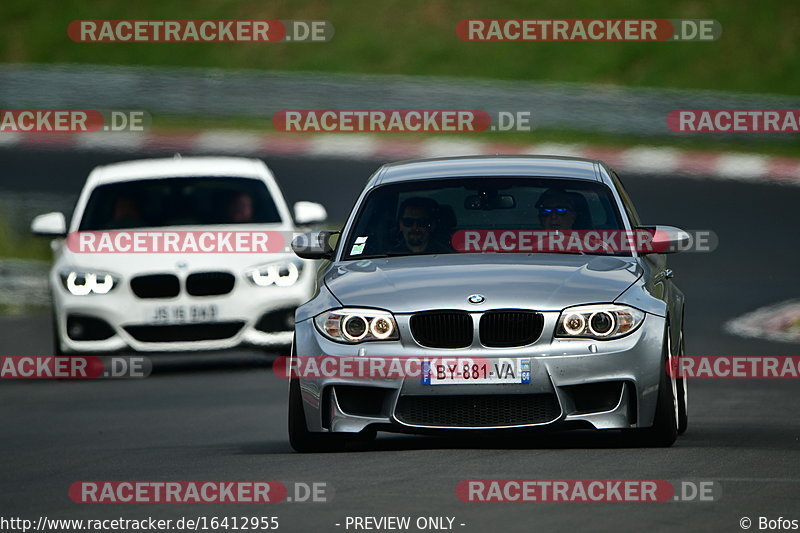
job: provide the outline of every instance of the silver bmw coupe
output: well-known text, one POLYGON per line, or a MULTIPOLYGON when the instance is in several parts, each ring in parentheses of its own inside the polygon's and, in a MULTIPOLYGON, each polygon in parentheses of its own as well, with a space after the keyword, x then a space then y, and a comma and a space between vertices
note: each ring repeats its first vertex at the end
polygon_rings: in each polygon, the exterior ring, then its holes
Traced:
POLYGON ((421 433, 526 431, 538 428, 616 430, 644 446, 670 446, 687 427, 687 383, 670 369, 683 354, 684 295, 674 284, 664 254, 678 249, 688 234, 671 226, 643 226, 617 174, 602 161, 548 156, 472 156, 398 162, 383 166, 369 179, 342 231, 305 234, 292 244, 300 258, 321 259, 316 296, 297 309, 289 375, 289 435, 292 448, 302 452, 335 450, 370 441, 378 431, 421 433), (638 231, 660 236, 659 246, 621 246, 638 231))

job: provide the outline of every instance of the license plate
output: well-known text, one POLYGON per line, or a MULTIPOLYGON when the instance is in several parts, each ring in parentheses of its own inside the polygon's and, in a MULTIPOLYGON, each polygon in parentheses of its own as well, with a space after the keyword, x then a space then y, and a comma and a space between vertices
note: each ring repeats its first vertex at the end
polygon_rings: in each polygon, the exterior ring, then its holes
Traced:
POLYGON ((150 308, 147 312, 145 319, 149 324, 183 324, 212 322, 218 319, 219 313, 218 306, 214 304, 194 304, 190 305, 166 305, 150 308))
POLYGON ((422 369, 422 385, 445 385, 449 384, 468 385, 493 384, 520 384, 531 383, 531 362, 529 357, 521 359, 479 359, 471 362, 457 361, 445 361, 423 362, 422 369))

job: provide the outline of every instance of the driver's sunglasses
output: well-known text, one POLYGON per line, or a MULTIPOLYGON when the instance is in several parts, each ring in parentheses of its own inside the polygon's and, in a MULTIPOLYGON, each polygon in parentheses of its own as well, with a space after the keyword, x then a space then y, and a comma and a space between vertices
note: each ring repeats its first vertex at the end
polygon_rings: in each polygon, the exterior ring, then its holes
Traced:
POLYGON ((539 207, 539 215, 543 217, 548 216, 554 214, 560 215, 564 215, 572 211, 572 209, 567 207, 539 207))
POLYGON ((401 217, 401 222, 404 227, 411 228, 414 224, 415 226, 430 229, 432 225, 432 219, 428 218, 421 218, 405 217, 401 217))

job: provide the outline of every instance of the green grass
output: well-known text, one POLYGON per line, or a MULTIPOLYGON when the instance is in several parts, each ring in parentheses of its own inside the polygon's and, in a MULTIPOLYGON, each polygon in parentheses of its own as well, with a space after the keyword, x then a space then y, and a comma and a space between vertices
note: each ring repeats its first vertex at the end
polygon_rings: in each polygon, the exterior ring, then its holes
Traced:
MULTIPOLYGON (((8 214, 0 210, 0 260, 11 259, 37 260, 47 262, 52 261, 52 255, 49 245, 50 239, 34 236, 28 232, 22 233, 15 232, 9 223, 8 214)), ((11 302, 0 302, 0 316, 17 316, 40 315, 47 313, 49 307, 38 303, 22 300, 11 302)))
POLYGON ((7 215, 0 210, 0 258, 7 258, 30 259, 49 261, 53 258, 49 244, 51 239, 35 236, 27 232, 21 233, 14 231, 9 223, 7 215))
POLYGON ((135 2, 119 0, 74 1, 52 0, 3 0, 0 5, 0 62, 75 63, 242 68, 376 74, 436 75, 504 79, 603 83, 626 85, 797 94, 800 87, 797 35, 800 28, 800 10, 795 2, 776 0, 655 0, 636 2, 625 0, 538 0, 511 0, 488 2, 480 0, 333 0, 277 0, 266 2, 259 0, 139 0, 135 2), (455 35, 455 24, 465 18, 714 18, 722 23, 723 36, 716 42, 482 43, 461 42, 455 35), (67 38, 66 26, 75 19, 323 19, 332 21, 336 32, 332 42, 257 44, 231 43, 204 44, 196 43, 74 43, 67 38))
POLYGON ((52 307, 36 304, 28 304, 24 303, 12 304, 0 304, 0 316, 9 316, 13 317, 24 316, 34 316, 38 315, 42 316, 47 315, 50 311, 52 307))

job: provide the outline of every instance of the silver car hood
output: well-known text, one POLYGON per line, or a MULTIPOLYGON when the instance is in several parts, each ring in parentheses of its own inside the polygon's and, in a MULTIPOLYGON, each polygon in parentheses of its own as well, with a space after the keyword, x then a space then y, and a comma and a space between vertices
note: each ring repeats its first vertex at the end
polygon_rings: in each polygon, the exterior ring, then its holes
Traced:
POLYGON ((503 308, 524 308, 555 312, 571 305, 613 301, 642 276, 642 270, 634 258, 567 254, 504 254, 459 254, 410 256, 343 262, 332 265, 323 279, 332 294, 346 306, 383 308, 398 313, 409 313, 429 309, 456 309, 470 311, 503 308), (469 303, 467 298, 475 293, 485 297, 485 302, 477 305, 469 303))

